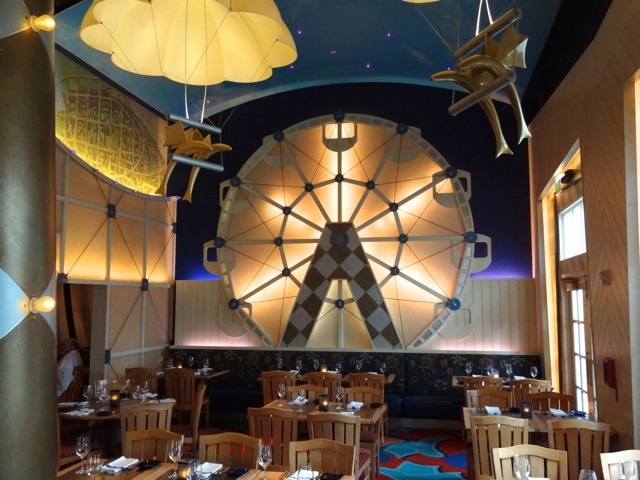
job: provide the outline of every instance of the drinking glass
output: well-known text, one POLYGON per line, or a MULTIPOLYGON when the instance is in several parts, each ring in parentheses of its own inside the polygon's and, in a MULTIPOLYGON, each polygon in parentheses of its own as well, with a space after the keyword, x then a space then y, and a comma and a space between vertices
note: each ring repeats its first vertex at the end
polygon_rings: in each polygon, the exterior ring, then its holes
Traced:
POLYGON ((493 368, 493 367, 492 363, 487 363, 489 364, 485 365, 485 370, 486 376, 491 376, 493 368))
POLYGON ((168 446, 168 454, 170 459, 174 464, 174 472, 168 477, 174 479, 178 478, 178 469, 177 462, 181 459, 183 451, 182 446, 182 440, 170 440, 168 446))
POLYGON ((535 379, 537 377, 538 373, 538 368, 535 366, 531 366, 530 371, 530 373, 531 377, 535 379))
MULTIPOLYGON (((284 397, 286 393, 286 386, 284 383, 280 383, 278 386, 278 388, 277 393, 280 400, 282 400, 284 397)), ((280 407, 286 404, 282 403, 282 402, 277 405, 280 407)))
POLYGON ((362 359, 358 359, 356 362, 356 368, 357 372, 360 372, 363 366, 363 361, 362 359))
POLYGON ((337 361, 335 364, 335 369, 337 373, 340 373, 342 369, 342 365, 340 361, 337 361))
POLYGON ((129 398, 129 394, 130 394, 132 388, 131 381, 130 379, 127 379, 121 389, 125 396, 125 398, 129 398))
POLYGON ((593 470, 582 469, 580 472, 579 476, 579 480, 595 480, 597 479, 596 474, 593 470))
POLYGON ((528 456, 524 455, 516 454, 513 459, 513 469, 517 480, 527 480, 529 476, 530 472, 530 466, 528 456))
POLYGON ((618 467, 618 471, 620 480, 624 479, 625 480, 637 480, 637 461, 624 461, 619 463, 618 467))
POLYGON ((102 404, 106 404, 109 398, 109 395, 106 386, 103 386, 95 393, 102 404))
POLYGON ((204 362, 204 368, 205 372, 209 370, 210 366, 209 358, 206 358, 204 362))
POLYGON ((90 437, 84 435, 77 438, 76 442, 75 453, 80 457, 81 461, 81 468, 76 471, 76 474, 88 474, 88 469, 84 465, 84 460, 90 452, 90 437))
POLYGON ((344 388, 341 384, 337 387, 336 394, 336 398, 338 402, 338 407, 337 405, 336 410, 338 410, 342 409, 341 402, 344 396, 344 388))
POLYGON ((508 378, 510 379, 513 372, 513 368, 511 363, 505 365, 505 370, 508 378))
POLYGON ((387 370, 387 366, 386 362, 383 362, 380 366, 380 372, 384 375, 387 370))
POLYGON ((164 366, 164 356, 161 355, 158 362, 158 369, 161 370, 164 366))
POLYGON ((296 369, 299 373, 301 371, 303 366, 302 359, 298 357, 296 360, 296 369))
POLYGON ((473 370, 473 362, 469 361, 468 360, 465 364, 465 371, 467 374, 467 376, 469 376, 473 370))
POLYGON ((280 356, 278 356, 276 360, 276 364, 278 369, 281 370, 283 367, 283 358, 280 356))
POLYGON ((317 357, 313 359, 313 367, 316 372, 318 370, 320 366, 320 362, 318 358, 317 357))
POLYGON ((95 453, 90 456, 88 460, 87 468, 87 472, 90 477, 94 478, 100 473, 102 465, 102 461, 100 453, 95 453))
POLYGON ((313 468, 310 462, 305 463, 307 464, 300 465, 299 470, 299 478, 302 479, 309 480, 313 480, 314 478, 314 473, 313 468))
POLYGON ((148 379, 147 381, 146 379, 141 387, 142 399, 144 400, 149 392, 150 391, 150 387, 148 379))
POLYGON ((193 367, 195 363, 195 359, 193 355, 189 355, 187 359, 187 363, 189 367, 189 368, 193 368, 193 367))
POLYGON ((271 445, 269 444, 260 443, 259 448, 258 461, 261 467, 263 468, 264 472, 263 480, 267 480, 266 473, 266 468, 271 464, 272 460, 272 454, 271 445))
POLYGON ((83 395, 87 401, 88 402, 93 396, 93 389, 92 385, 88 384, 83 386, 83 395))
POLYGON ((167 368, 174 368, 175 364, 173 358, 169 358, 169 359, 167 363, 167 368))

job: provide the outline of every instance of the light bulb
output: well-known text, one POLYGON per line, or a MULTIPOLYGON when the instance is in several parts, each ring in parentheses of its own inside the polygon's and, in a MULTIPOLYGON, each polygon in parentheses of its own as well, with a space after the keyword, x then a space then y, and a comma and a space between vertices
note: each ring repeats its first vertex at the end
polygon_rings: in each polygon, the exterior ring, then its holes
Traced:
POLYGON ((32 29, 36 32, 41 30, 46 31, 52 31, 55 27, 55 21, 53 17, 49 15, 44 15, 38 16, 32 15, 30 18, 30 24, 32 29))
POLYGON ((55 308, 56 304, 55 299, 49 296, 45 296, 38 298, 34 297, 29 300, 29 309, 31 313, 50 312, 55 308))

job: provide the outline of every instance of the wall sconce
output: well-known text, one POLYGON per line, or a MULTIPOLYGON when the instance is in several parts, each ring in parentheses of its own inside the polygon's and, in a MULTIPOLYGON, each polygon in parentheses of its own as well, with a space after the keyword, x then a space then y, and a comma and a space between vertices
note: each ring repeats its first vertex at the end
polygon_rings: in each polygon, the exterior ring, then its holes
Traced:
POLYGON ((30 18, 30 25, 32 29, 36 32, 43 30, 49 32, 54 30, 56 24, 54 18, 49 15, 42 15, 38 16, 32 15, 30 18))
POLYGON ((55 308, 56 304, 55 300, 49 296, 44 296, 39 298, 35 297, 29 299, 28 307, 30 312, 35 314, 38 313, 46 313, 50 312, 55 308))
POLYGON ((532 419, 532 401, 530 400, 522 400, 521 403, 521 418, 530 419, 532 419))
POLYGON ((328 395, 326 394, 320 394, 318 398, 319 398, 319 410, 322 411, 328 412, 329 408, 329 402, 328 395))

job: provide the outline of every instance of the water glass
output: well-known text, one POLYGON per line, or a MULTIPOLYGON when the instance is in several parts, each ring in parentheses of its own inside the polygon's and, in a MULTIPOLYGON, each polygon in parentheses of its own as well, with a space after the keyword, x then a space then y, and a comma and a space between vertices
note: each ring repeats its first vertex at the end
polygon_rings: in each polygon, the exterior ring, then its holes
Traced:
POLYGON ((468 377, 470 375, 473 370, 473 362, 469 361, 468 360, 465 364, 465 371, 468 377))
POLYGON ((579 480, 597 480, 596 474, 593 470, 582 469, 580 472, 579 476, 579 480))
POLYGON ((516 454, 513 459, 513 470, 517 480, 527 480, 529 476, 530 472, 530 466, 528 456, 524 455, 516 454))
POLYGON ((263 480, 267 480, 266 473, 266 468, 271 464, 272 460, 272 452, 270 444, 260 443, 259 448, 258 461, 259 465, 263 468, 264 472, 263 480))
POLYGON ((94 478, 100 473, 102 465, 102 461, 101 456, 98 452, 90 456, 88 460, 87 467, 87 472, 90 477, 94 478))
POLYGON ((533 379, 534 379, 537 377, 538 373, 538 368, 535 366, 531 366, 530 370, 530 374, 533 379))

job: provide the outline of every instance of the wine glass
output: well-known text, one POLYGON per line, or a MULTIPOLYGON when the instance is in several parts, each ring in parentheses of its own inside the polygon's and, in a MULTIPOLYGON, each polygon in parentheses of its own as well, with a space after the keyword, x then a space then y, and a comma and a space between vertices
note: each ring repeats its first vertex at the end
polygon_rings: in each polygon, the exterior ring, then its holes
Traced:
POLYGON ((125 398, 129 398, 129 393, 130 393, 132 388, 131 381, 130 379, 127 379, 122 387, 121 391, 124 393, 125 397, 125 398))
MULTIPOLYGON (((579 476, 579 480, 595 480, 597 479, 595 471, 586 469, 581 469, 580 472, 579 476)), ((635 466, 635 460, 633 463, 635 466)), ((629 480, 628 477, 627 480, 629 480)))
POLYGON ((168 477, 173 479, 178 478, 178 472, 177 462, 181 459, 183 451, 182 444, 182 440, 170 440, 168 446, 168 454, 170 459, 174 464, 175 469, 173 473, 168 477))
POLYGON ((204 361, 204 369, 206 373, 209 370, 210 366, 210 362, 208 356, 204 361))
POLYGON ((280 407, 285 405, 282 401, 282 400, 286 394, 286 386, 284 383, 280 383, 278 386, 277 393, 278 396, 281 401, 278 405, 280 407))
POLYGON ((313 360, 313 367, 316 372, 318 370, 320 366, 320 362, 318 358, 316 356, 313 360))
POLYGON ((175 367, 175 363, 173 359, 174 358, 169 358, 169 360, 167 362, 167 368, 173 368, 175 367))
POLYGON ((384 362, 380 365, 380 369, 379 367, 381 374, 385 374, 387 370, 387 366, 386 362, 384 362))
POLYGON ((485 365, 485 370, 486 376, 491 376, 493 368, 493 367, 492 363, 489 363, 485 365))
POLYGON ((302 360, 299 356, 296 360, 296 369, 298 372, 299 373, 302 369, 303 365, 302 360))
POLYGON ((189 367, 189 368, 193 368, 195 363, 195 359, 193 355, 189 355, 187 359, 187 363, 189 367))
POLYGON ((162 370, 162 369, 164 366, 164 356, 161 355, 158 361, 158 370, 162 370))
POLYGON ((95 453, 90 456, 88 460, 86 471, 91 478, 95 478, 101 471, 102 463, 101 455, 99 453, 95 453))
POLYGON ((76 444, 75 451, 76 455, 80 457, 81 461, 81 468, 76 471, 76 474, 88 474, 88 469, 84 465, 84 460, 90 452, 91 447, 90 443, 90 439, 87 435, 82 435, 76 439, 76 444))
POLYGON ((529 476, 530 472, 530 466, 529 461, 527 455, 515 454, 513 460, 513 469, 517 480, 527 480, 529 476))
POLYGON ((509 363, 505 365, 505 371, 507 375, 508 379, 510 379, 512 374, 513 374, 513 369, 512 364, 509 363))
POLYGON ((625 480, 637 480, 637 461, 623 461, 618 464, 618 471, 620 480, 624 479, 625 480))
POLYGON ((98 398, 102 404, 106 404, 109 398, 109 395, 106 386, 101 386, 99 390, 96 393, 98 398))
POLYGON ((467 373, 467 376, 471 375, 471 373, 473 370, 473 362, 469 361, 468 360, 465 364, 464 368, 466 373, 467 373))
POLYGON ((363 366, 363 361, 362 359, 358 359, 356 362, 356 369, 358 373, 360 372, 363 366))
POLYGON ((283 360, 282 356, 278 356, 276 360, 276 364, 278 369, 281 370, 283 367, 283 360))
POLYGON ((263 469, 264 473, 263 480, 267 480, 266 473, 266 468, 271 464, 272 460, 272 450, 270 444, 266 444, 261 442, 259 446, 258 462, 263 469))
POLYGON ((148 380, 145 380, 142 386, 141 387, 142 399, 145 399, 150 390, 150 385, 148 380))
POLYGON ((83 391, 82 393, 88 403, 93 396, 93 389, 92 385, 88 384, 83 386, 83 391))
POLYGON ((341 384, 337 387, 336 394, 336 398, 338 402, 338 407, 337 405, 336 410, 338 410, 342 409, 341 402, 344 396, 344 388, 341 384))
POLYGON ((535 366, 531 366, 530 371, 530 373, 531 377, 535 379, 537 377, 538 373, 538 368, 535 366))
POLYGON ((337 361, 335 364, 335 369, 337 373, 340 373, 342 369, 342 365, 340 361, 337 361))

